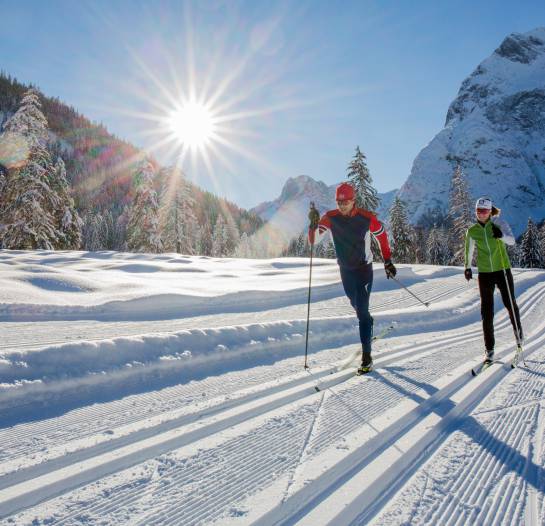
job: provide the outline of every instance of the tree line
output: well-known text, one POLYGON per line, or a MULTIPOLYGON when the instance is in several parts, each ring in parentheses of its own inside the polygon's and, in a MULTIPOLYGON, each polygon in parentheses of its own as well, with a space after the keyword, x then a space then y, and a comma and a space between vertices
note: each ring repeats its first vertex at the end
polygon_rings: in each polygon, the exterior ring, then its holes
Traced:
MULTIPOLYGON (((451 180, 447 213, 443 213, 440 208, 428 209, 415 226, 409 222, 406 204, 397 195, 394 199, 387 220, 393 260, 397 263, 414 263, 438 265, 464 265, 464 246, 466 229, 475 222, 474 207, 474 199, 470 194, 467 182, 459 163, 454 167, 451 180)), ((508 247, 513 265, 525 268, 545 268, 545 220, 539 227, 529 218, 526 230, 514 247, 508 247)), ((357 146, 356 152, 347 169, 347 178, 356 189, 356 206, 375 212, 379 208, 380 201, 367 165, 365 156, 357 146)), ((289 256, 307 256, 311 253, 305 230, 292 240, 282 255, 289 256)), ((316 257, 335 258, 335 251, 330 237, 326 236, 315 248, 316 257)), ((380 250, 372 238, 372 247, 375 260, 381 260, 380 250)))
MULTIPOLYGON (((16 111, 5 121, 0 139, 0 248, 23 249, 47 249, 124 250, 142 252, 173 252, 221 257, 228 256, 244 257, 307 256, 310 251, 305 230, 289 242, 270 240, 276 236, 258 217, 195 187, 177 166, 161 168, 152 160, 142 155, 131 155, 130 184, 111 186, 118 197, 102 193, 105 203, 91 205, 75 194, 69 182, 75 180, 74 174, 68 175, 63 155, 68 158, 69 169, 77 171, 77 155, 67 155, 68 147, 52 137, 42 109, 42 98, 35 88, 24 91, 16 111)), ((447 214, 438 209, 428 210, 415 226, 410 224, 405 203, 397 195, 390 209, 388 221, 394 261, 401 263, 423 263, 439 265, 462 265, 465 230, 474 222, 473 203, 460 163, 453 170, 447 214)), ((539 227, 529 218, 527 229, 514 249, 509 248, 514 265, 532 268, 545 268, 545 223, 539 227)), ((356 188, 357 206, 376 212, 380 202, 363 153, 358 147, 347 169, 347 178, 356 188)), ((316 257, 335 258, 335 249, 329 238, 316 247, 316 257)), ((372 247, 376 261, 381 257, 377 244, 372 247)), ((82 134, 76 145, 80 146, 87 134, 82 134)))
MULTIPOLYGON (((134 152, 123 159, 113 156, 131 182, 120 185, 107 180, 115 180, 115 168, 111 178, 103 174, 105 148, 95 151, 100 159, 96 177, 81 178, 82 166, 88 171, 91 164, 79 162, 84 158, 77 151, 91 134, 79 133, 77 141, 63 144, 50 130, 43 109, 43 97, 36 89, 30 88, 24 92, 16 110, 4 123, 0 140, 0 248, 19 249, 48 249, 123 250, 147 252, 174 252, 215 256, 230 256, 259 257, 259 247, 249 242, 249 237, 264 224, 260 218, 225 200, 203 191, 188 181, 177 167, 160 168, 153 160, 134 152), (63 157, 72 172, 69 178, 63 157), (85 194, 80 187, 91 187, 85 194), (81 193, 74 192, 74 186, 79 187, 81 193), (80 183, 70 185, 69 180, 80 183)), ((87 146, 91 152, 96 144, 93 139, 87 146)))

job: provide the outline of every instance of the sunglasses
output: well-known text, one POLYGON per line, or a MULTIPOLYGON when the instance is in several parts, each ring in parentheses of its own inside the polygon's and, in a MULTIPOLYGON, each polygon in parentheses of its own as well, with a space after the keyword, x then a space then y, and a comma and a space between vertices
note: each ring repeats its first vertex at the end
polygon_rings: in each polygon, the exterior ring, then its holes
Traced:
POLYGON ((477 214, 487 214, 487 213, 491 212, 491 210, 486 208, 477 208, 476 211, 477 214))

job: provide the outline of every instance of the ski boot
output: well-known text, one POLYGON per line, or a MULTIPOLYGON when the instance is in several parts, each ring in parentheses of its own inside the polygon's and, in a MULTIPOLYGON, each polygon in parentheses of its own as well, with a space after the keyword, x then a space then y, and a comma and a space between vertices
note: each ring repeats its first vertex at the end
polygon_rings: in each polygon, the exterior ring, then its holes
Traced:
POLYGON ((373 363, 371 355, 371 353, 367 352, 363 352, 362 355, 362 361, 361 365, 358 369, 356 374, 359 375, 357 376, 367 374, 373 370, 373 363))
POLYGON ((483 362, 485 365, 489 365, 493 363, 494 359, 494 351, 493 349, 491 350, 485 350, 485 358, 483 362))

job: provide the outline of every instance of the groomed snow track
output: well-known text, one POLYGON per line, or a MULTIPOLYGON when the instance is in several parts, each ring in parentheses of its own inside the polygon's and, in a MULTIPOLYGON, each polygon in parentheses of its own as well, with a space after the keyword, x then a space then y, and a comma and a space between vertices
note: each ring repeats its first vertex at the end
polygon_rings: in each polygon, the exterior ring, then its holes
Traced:
MULTIPOLYGON (((503 341, 496 355, 506 363, 494 366, 473 380, 469 371, 479 358, 482 337, 480 324, 428 337, 423 333, 377 354, 375 375, 355 379, 352 371, 337 371, 334 366, 318 365, 308 374, 291 375, 287 381, 277 379, 212 401, 206 408, 177 415, 175 405, 153 425, 137 426, 121 435, 86 447, 65 448, 65 453, 0 476, 0 517, 14 522, 29 520, 33 510, 22 511, 48 500, 47 516, 57 524, 99 523, 102 519, 114 524, 199 524, 213 522, 276 524, 363 524, 379 519, 387 501, 407 484, 415 473, 439 451, 446 441, 469 417, 479 403, 511 372, 508 361, 513 352, 510 324, 505 315, 497 316, 496 328, 503 341), (93 494, 89 489, 93 482, 99 486, 93 494)), ((525 349, 527 360, 545 347, 545 323, 540 315, 545 306, 545 286, 538 284, 522 296, 519 304, 524 326, 529 328, 525 349)), ((524 438, 523 426, 516 424, 528 418, 544 419, 531 403, 517 419, 509 447, 496 443, 496 463, 478 461, 483 451, 476 451, 473 466, 462 478, 475 486, 503 463, 505 455, 516 456, 516 446, 524 438)), ((538 454, 527 456, 519 470, 537 487, 542 478, 538 454)), ((46 421, 22 425, 18 431, 3 430, 5 437, 25 443, 25 434, 52 425, 46 421)), ((455 496, 427 516, 435 524, 449 524, 455 496)), ((529 518, 543 517, 538 503, 540 497, 530 491, 532 505, 525 512, 529 518)), ((120 410, 121 425, 138 424, 138 408, 123 421, 120 410)), ((463 495, 469 491, 461 479, 452 494, 463 495)), ((94 410, 81 410, 81 418, 88 419, 94 410)), ((36 454, 27 447, 20 450, 20 456, 36 454)), ((140 401, 142 411, 150 399, 144 395, 140 401)), ((518 403, 526 403, 519 393, 518 403)), ((482 523, 494 523, 491 517, 482 523)))

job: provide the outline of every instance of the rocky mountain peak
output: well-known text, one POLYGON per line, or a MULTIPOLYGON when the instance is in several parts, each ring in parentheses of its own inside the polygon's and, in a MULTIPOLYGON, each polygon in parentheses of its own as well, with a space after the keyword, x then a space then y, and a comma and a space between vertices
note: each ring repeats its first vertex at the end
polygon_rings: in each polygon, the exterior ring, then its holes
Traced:
MULTIPOLYGON (((532 33, 524 35, 514 33, 505 38, 501 45, 494 52, 499 56, 515 62, 519 62, 525 64, 529 64, 537 58, 540 52, 544 52, 545 42, 545 37, 543 40, 532 33)), ((542 33, 539 29, 535 32, 542 33)))
POLYGON ((400 191, 400 195, 408 204, 412 220, 416 222, 429 209, 447 207, 451 176, 459 162, 468 180, 470 191, 475 198, 481 195, 490 195, 518 234, 524 229, 529 216, 538 222, 545 216, 545 28, 538 28, 527 33, 508 35, 492 55, 482 62, 462 83, 457 96, 448 109, 445 126, 416 157, 409 177, 400 191))

